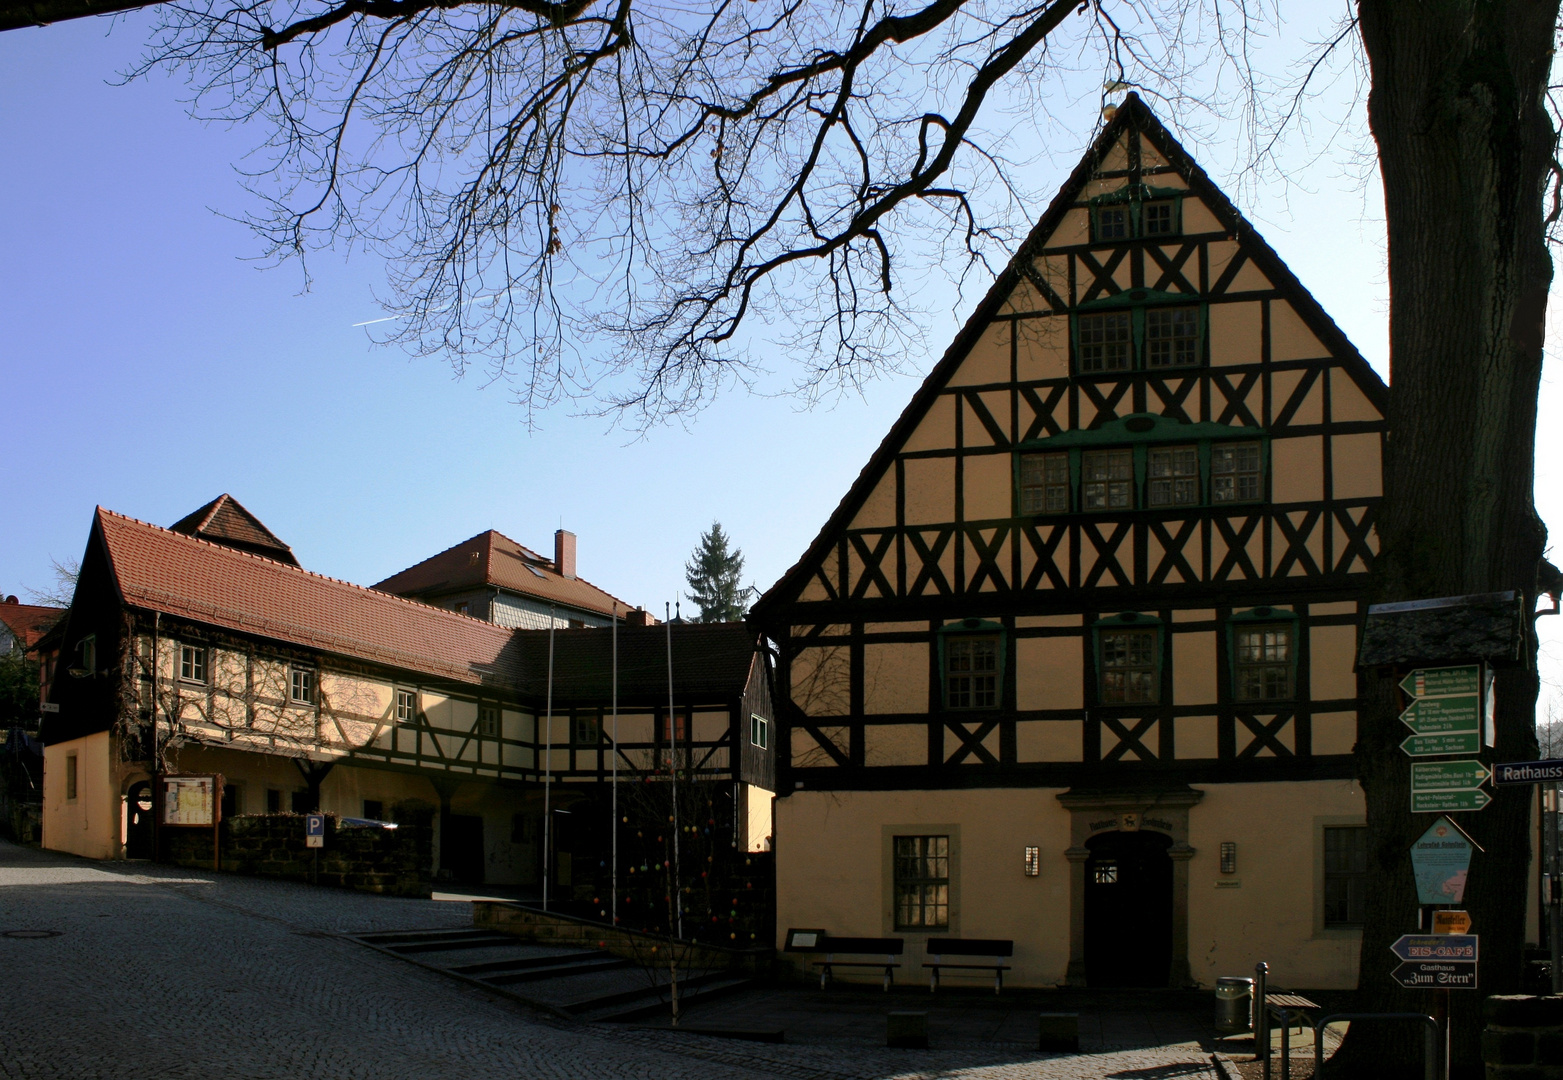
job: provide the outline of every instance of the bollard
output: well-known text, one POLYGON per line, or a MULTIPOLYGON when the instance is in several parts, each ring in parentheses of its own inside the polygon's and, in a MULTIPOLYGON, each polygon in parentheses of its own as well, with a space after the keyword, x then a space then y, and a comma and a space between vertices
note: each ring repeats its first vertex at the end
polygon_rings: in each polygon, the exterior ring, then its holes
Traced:
POLYGON ((887 1014, 887 1037, 886 1046, 894 1048, 928 1048, 927 1030, 927 1012, 893 1011, 887 1014))

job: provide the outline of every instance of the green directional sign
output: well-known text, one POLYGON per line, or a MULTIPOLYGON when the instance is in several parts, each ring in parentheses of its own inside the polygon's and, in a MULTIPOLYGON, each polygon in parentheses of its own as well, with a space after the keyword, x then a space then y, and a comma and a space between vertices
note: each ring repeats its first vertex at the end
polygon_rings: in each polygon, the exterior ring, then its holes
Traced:
POLYGON ((1437 698, 1424 698, 1414 701, 1399 717, 1416 734, 1431 734, 1455 732, 1480 732, 1480 699, 1476 694, 1437 698))
POLYGON ((1399 685, 1410 697, 1417 698, 1479 693, 1480 667, 1475 665, 1414 669, 1399 685))
POLYGON ((1411 792, 1411 811, 1415 813, 1479 811, 1492 801, 1487 792, 1478 789, 1466 790, 1416 791, 1411 792))
POLYGON ((1477 788, 1491 776, 1491 772, 1482 762, 1473 760, 1442 762, 1412 763, 1411 768, 1411 786, 1413 792, 1441 791, 1477 788))
POLYGON ((1479 732, 1473 730, 1468 732, 1422 735, 1411 735, 1399 745, 1408 756, 1415 757, 1443 756, 1478 753, 1480 749, 1480 741, 1479 732))

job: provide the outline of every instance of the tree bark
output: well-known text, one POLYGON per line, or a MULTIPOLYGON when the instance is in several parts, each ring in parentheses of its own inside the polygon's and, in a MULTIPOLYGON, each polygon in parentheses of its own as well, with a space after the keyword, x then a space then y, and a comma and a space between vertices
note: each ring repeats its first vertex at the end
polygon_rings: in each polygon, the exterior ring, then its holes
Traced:
MULTIPOLYGON (((1378 602, 1515 589, 1534 610, 1546 533, 1533 506, 1534 448, 1546 302, 1552 274, 1542 203, 1557 136, 1544 107, 1559 0, 1359 0, 1360 29, 1371 72, 1369 119, 1379 150, 1389 242, 1391 392, 1373 593, 1378 602)), ((1393 671, 1366 671, 1356 760, 1367 803, 1371 889, 1365 914, 1359 982, 1361 1006, 1369 1011, 1433 1011, 1432 991, 1401 989, 1391 981, 1394 938, 1415 931, 1418 909, 1408 849, 1434 818, 1409 812, 1409 771, 1393 671)), ((1479 991, 1452 993, 1453 1076, 1480 1076, 1480 1004, 1484 995, 1518 990, 1524 947, 1531 790, 1502 788, 1484 811, 1459 816, 1483 850, 1473 858, 1464 902, 1480 940, 1479 991)), ((1535 628, 1526 620, 1525 666, 1497 674, 1497 746, 1480 754, 1488 762, 1534 758, 1535 628)), ((1383 1076, 1397 1067, 1419 1076, 1420 1033, 1405 1025, 1358 1024, 1337 1058, 1383 1076)))

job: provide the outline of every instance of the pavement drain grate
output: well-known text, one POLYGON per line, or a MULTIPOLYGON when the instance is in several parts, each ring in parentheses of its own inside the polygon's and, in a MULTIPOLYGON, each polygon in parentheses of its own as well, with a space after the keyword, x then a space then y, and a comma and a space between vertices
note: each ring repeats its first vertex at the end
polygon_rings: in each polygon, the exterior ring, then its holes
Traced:
POLYGON ((12 930, 0 932, 0 936, 13 939, 41 939, 61 936, 62 932, 54 930, 12 930))

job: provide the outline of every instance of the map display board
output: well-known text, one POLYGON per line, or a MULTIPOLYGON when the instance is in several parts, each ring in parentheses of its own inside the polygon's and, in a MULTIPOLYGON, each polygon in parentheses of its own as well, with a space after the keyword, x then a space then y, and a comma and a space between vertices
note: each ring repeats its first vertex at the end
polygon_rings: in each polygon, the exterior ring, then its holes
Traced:
POLYGON ((216 776, 179 776, 164 778, 163 824, 177 826, 214 826, 216 808, 216 776))

